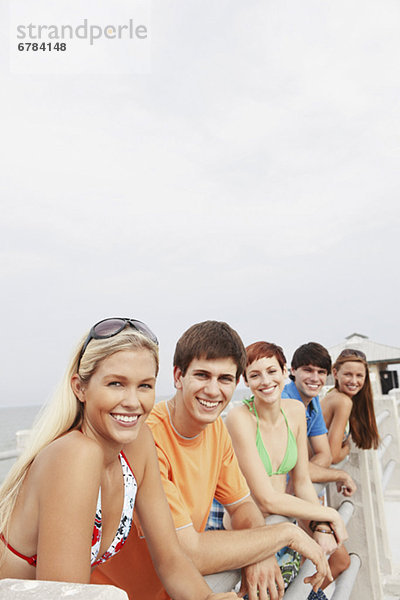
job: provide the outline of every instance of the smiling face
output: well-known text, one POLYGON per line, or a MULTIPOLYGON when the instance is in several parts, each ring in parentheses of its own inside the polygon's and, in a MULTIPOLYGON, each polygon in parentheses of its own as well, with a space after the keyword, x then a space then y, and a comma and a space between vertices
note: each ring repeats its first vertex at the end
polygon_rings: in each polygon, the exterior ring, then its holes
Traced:
POLYGON ((364 384, 366 376, 366 368, 362 362, 348 361, 342 364, 338 369, 334 368, 333 370, 333 374, 338 383, 338 388, 340 392, 344 393, 351 398, 357 394, 362 388, 364 384))
POLYGON ((263 403, 272 404, 280 401, 282 392, 287 374, 286 368, 282 369, 276 357, 273 356, 268 358, 264 357, 253 361, 246 369, 246 374, 247 380, 246 384, 251 390, 256 399, 263 403))
POLYGON ((156 369, 154 357, 147 349, 119 351, 102 360, 87 384, 82 382, 77 374, 70 381, 76 397, 84 404, 84 416, 81 430, 90 437, 97 439, 100 443, 121 446, 134 440, 137 436, 142 424, 147 417, 154 404, 155 398, 155 375, 156 369))
POLYGON ((296 369, 291 368, 291 372, 295 379, 295 384, 304 403, 307 406, 313 397, 317 396, 326 382, 328 373, 326 369, 311 364, 301 366, 296 369))
POLYGON ((237 384, 236 379, 237 366, 232 358, 222 358, 220 359, 193 359, 189 365, 184 376, 179 366, 174 368, 174 382, 177 390, 173 417, 174 425, 180 434, 188 437, 192 437, 198 434, 209 424, 215 421, 230 401, 237 384))

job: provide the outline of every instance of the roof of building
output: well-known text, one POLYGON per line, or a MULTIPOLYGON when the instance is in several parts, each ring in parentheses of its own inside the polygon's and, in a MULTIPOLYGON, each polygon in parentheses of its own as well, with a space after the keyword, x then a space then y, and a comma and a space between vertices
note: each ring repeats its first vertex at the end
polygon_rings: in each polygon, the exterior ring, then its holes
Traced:
POLYGON ((335 361, 337 357, 344 348, 353 348, 361 351, 365 353, 369 364, 380 363, 396 364, 400 362, 400 348, 395 347, 382 344, 372 341, 366 335, 358 333, 354 333, 344 338, 346 339, 342 342, 328 349, 330 353, 333 361, 335 361))

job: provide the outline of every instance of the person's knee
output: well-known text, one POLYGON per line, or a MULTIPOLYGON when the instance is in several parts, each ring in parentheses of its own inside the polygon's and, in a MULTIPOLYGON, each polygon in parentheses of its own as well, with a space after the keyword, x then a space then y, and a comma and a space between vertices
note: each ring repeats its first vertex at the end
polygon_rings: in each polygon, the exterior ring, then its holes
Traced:
POLYGON ((344 571, 348 569, 351 563, 351 561, 349 553, 344 548, 344 550, 341 554, 341 558, 340 556, 342 571, 344 571))
POLYGON ((337 576, 344 571, 350 566, 350 557, 346 549, 342 546, 332 554, 329 561, 331 568, 337 576))

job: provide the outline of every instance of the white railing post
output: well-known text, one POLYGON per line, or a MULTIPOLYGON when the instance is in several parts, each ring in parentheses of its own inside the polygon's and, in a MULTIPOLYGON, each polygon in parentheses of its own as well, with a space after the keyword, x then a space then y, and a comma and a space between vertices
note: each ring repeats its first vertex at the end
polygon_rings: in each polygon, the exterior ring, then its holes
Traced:
POLYGON ((25 429, 23 430, 18 430, 16 433, 16 446, 18 451, 21 452, 26 448, 29 442, 31 436, 32 430, 30 429, 25 429))
POLYGON ((382 441, 389 445, 382 452, 382 470, 384 478, 385 486, 384 492, 386 496, 393 494, 398 495, 400 490, 400 433, 399 414, 400 390, 392 390, 388 396, 379 396, 374 399, 375 411, 379 425, 379 431, 382 441), (380 422, 380 415, 386 415, 386 411, 390 412, 390 417, 384 418, 380 422), (385 477, 386 469, 392 472, 390 478, 387 473, 385 477), (390 441, 387 436, 391 436, 390 441))
MULTIPOLYGON (((349 534, 349 540, 345 543, 349 553, 354 553, 360 558, 361 564, 359 574, 355 581, 350 597, 353 600, 384 600, 383 589, 379 566, 381 561, 379 555, 377 535, 375 529, 375 515, 376 491, 373 479, 374 475, 371 471, 369 455, 375 451, 360 451, 354 447, 352 441, 349 459, 345 466, 345 470, 351 475, 357 486, 357 491, 349 500, 354 506, 354 514, 346 527, 349 534)), ((338 509, 343 500, 343 496, 337 492, 335 482, 328 485, 328 504, 338 509)))
POLYGON ((372 492, 374 512, 374 525, 377 539, 380 571, 381 575, 392 574, 393 570, 392 563, 392 558, 388 536, 384 502, 382 465, 377 451, 366 451, 370 468, 372 487, 372 492))
MULTIPOLYGON (((345 468, 354 479, 358 488, 356 494, 351 498, 355 506, 355 515, 348 526, 349 540, 346 545, 350 553, 355 552, 361 559, 360 576, 356 579, 351 597, 354 600, 367 598, 373 600, 383 600, 384 580, 393 577, 393 566, 385 512, 384 495, 398 497, 400 489, 400 433, 399 420, 400 390, 394 390, 387 396, 375 396, 374 403, 381 444, 379 450, 360 451, 351 443, 350 459, 345 468)), ((334 484, 329 484, 328 489, 328 503, 336 509, 340 503, 341 496, 337 493, 334 484)))

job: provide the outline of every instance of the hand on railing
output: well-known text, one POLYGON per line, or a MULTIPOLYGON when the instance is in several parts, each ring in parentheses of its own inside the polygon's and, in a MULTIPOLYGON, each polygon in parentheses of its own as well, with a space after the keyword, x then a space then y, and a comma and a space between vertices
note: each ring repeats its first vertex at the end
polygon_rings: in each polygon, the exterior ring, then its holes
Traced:
POLYGON ((292 537, 288 545, 299 553, 304 557, 310 559, 317 569, 316 573, 311 576, 306 577, 304 580, 305 583, 310 583, 316 593, 326 576, 331 582, 333 579, 327 559, 321 547, 311 538, 309 534, 303 531, 300 527, 293 525, 292 528, 292 537))
POLYGON ((325 525, 319 529, 316 529, 313 534, 313 538, 321 547, 325 554, 329 556, 331 554, 337 549, 337 545, 335 537, 331 529, 329 524, 325 525))
POLYGON ((344 522, 342 518, 336 510, 332 509, 330 510, 333 512, 333 516, 330 522, 330 526, 333 531, 336 541, 339 547, 343 543, 348 539, 348 535, 346 527, 344 522))
POLYGON ((274 555, 265 560, 253 565, 250 565, 242 569, 242 578, 240 591, 237 593, 241 597, 246 596, 249 600, 253 598, 268 598, 271 600, 282 600, 285 589, 282 574, 274 555))
POLYGON ((342 493, 345 497, 349 497, 353 495, 357 489, 357 487, 354 481, 351 477, 346 471, 340 470, 340 478, 336 480, 336 485, 338 493, 342 493))
POLYGON ((336 550, 335 546, 341 545, 348 537, 346 527, 344 522, 338 511, 330 507, 325 507, 327 517, 327 521, 315 521, 313 520, 309 522, 309 528, 313 534, 313 538, 323 547, 326 552, 328 548, 330 552, 336 550), (319 533, 319 536, 315 537, 315 533, 319 533))

